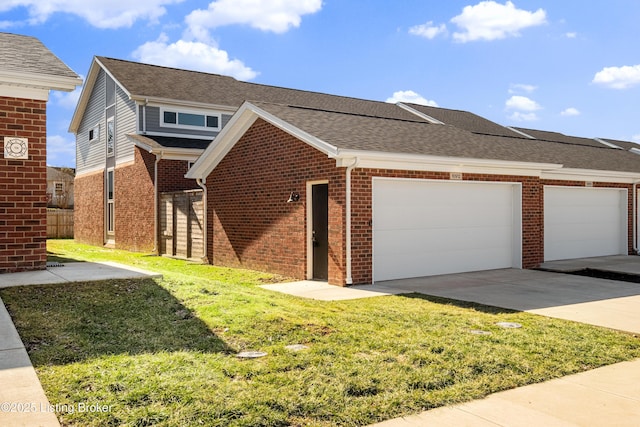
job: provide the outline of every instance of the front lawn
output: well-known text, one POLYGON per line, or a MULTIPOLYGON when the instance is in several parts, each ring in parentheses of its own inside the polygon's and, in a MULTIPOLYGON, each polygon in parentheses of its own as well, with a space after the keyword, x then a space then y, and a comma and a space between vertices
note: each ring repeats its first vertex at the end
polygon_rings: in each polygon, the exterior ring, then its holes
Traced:
POLYGON ((301 425, 364 425, 448 404, 479 398, 494 392, 640 357, 640 340, 628 334, 535 315, 417 295, 389 296, 350 301, 322 302, 291 297, 262 289, 257 285, 283 279, 268 274, 199 265, 176 260, 79 245, 69 241, 49 241, 51 256, 89 260, 112 260, 163 273, 165 279, 117 280, 90 283, 21 287, 0 290, 0 295, 11 313, 52 405, 102 404, 110 410, 99 412, 58 412, 63 425, 272 426, 301 425), (268 356, 257 359, 239 359, 235 354, 247 350, 265 351, 268 356), (522 329, 501 329, 496 322, 518 322, 522 329), (294 352, 285 346, 302 343, 309 348, 294 352), (472 333, 485 330, 489 335, 472 333))

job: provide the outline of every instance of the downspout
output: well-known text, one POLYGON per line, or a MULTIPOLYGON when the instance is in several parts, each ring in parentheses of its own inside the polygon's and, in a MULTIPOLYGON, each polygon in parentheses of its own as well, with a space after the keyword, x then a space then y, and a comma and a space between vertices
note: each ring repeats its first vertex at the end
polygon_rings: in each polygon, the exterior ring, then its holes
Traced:
POLYGON ((632 192, 633 190, 632 201, 633 199, 632 211, 632 223, 633 237, 632 235, 633 243, 633 251, 635 255, 638 255, 638 249, 637 226, 637 215, 638 217, 637 208, 637 187, 638 183, 637 181, 633 183, 632 192))
POLYGON ((156 255, 159 254, 159 247, 158 243, 159 237, 159 224, 158 226, 159 218, 158 206, 159 202, 158 179, 158 165, 161 160, 163 156, 163 152, 161 151, 157 155, 154 164, 154 247, 153 251, 156 255))
POLYGON ((351 242, 352 238, 351 221, 352 217, 351 210, 351 173, 354 168, 356 168, 359 161, 359 157, 356 157, 351 165, 347 167, 346 172, 346 284, 349 285, 353 284, 352 271, 352 248, 351 242))
POLYGON ((200 178, 196 178, 196 182, 199 187, 203 190, 203 211, 204 209, 203 216, 203 251, 202 260, 208 264, 209 263, 207 255, 207 237, 208 233, 207 222, 208 212, 207 199, 207 195, 206 178, 204 179, 200 178))
POLYGON ((148 99, 145 99, 142 111, 142 128, 141 130, 142 134, 146 134, 146 110, 148 103, 148 99))

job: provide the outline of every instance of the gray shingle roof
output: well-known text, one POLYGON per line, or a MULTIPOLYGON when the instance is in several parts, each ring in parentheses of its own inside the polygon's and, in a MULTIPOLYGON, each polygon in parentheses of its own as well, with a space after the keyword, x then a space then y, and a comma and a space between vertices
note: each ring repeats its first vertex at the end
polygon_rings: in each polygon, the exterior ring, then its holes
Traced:
POLYGON ((251 100, 283 104, 311 106, 317 108, 350 113, 410 120, 420 120, 417 116, 392 104, 313 92, 238 81, 232 77, 144 64, 102 57, 96 57, 132 96, 143 98, 160 98, 234 107, 238 108, 244 101, 251 100))
POLYGON ((617 140, 605 138, 600 138, 600 139, 615 145, 621 147, 622 149, 629 150, 633 148, 640 149, 640 144, 634 142, 628 141, 617 140))
POLYGON ((5 71, 62 77, 79 78, 79 76, 74 72, 36 38, 28 36, 5 33, 0 33, 0 71, 5 71))
POLYGON ((434 124, 393 104, 238 81, 231 77, 151 65, 102 57, 96 57, 133 97, 177 100, 238 108, 246 101, 338 148, 381 152, 527 162, 563 164, 567 168, 602 170, 640 173, 640 156, 621 150, 610 148, 593 139, 566 136, 559 133, 515 128, 537 139, 530 139, 500 125, 468 112, 409 104, 413 108, 446 124, 434 124))
POLYGON ((599 147, 603 147, 603 144, 594 139, 570 136, 557 132, 546 131, 514 127, 517 130, 533 137, 538 140, 560 142, 569 144, 599 147))
POLYGON ((515 137, 522 137, 510 129, 472 113, 466 111, 446 109, 437 107, 433 107, 416 104, 406 104, 411 107, 439 121, 474 133, 515 137))
POLYGON ((626 172, 640 172, 640 156, 621 150, 609 148, 602 145, 594 146, 530 139, 476 134, 453 126, 432 124, 426 122, 379 118, 301 107, 263 103, 251 103, 258 107, 338 148, 342 149, 439 156, 511 161, 562 164, 568 168, 603 170, 626 172))

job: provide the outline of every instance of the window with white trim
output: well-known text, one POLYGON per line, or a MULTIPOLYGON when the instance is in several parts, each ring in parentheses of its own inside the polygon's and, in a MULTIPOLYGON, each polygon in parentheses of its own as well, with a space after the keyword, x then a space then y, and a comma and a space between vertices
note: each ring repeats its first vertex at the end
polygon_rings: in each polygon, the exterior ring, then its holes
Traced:
POLYGON ((181 110, 165 108, 161 108, 160 115, 160 125, 164 127, 169 127, 187 129, 211 130, 215 131, 220 130, 221 118, 220 114, 191 110, 181 110))

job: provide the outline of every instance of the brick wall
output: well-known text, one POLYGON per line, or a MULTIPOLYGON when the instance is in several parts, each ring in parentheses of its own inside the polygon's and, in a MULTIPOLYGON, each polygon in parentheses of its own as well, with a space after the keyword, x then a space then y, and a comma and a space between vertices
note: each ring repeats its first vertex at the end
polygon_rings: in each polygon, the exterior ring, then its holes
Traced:
MULTIPOLYGON (((329 284, 345 285, 345 278, 345 168, 336 168, 334 161, 302 142, 259 119, 245 134, 207 179, 208 191, 208 257, 215 264, 276 272, 300 279, 306 278, 307 258, 306 209, 307 203, 306 182, 318 180, 329 180, 329 284), (300 203, 286 203, 289 192, 294 190, 300 193, 300 203)), ((383 177, 449 180, 449 172, 399 171, 380 169, 355 169, 352 173, 352 276, 354 284, 372 283, 372 177, 383 177)), ((586 186, 584 181, 542 181, 536 177, 464 173, 461 179, 469 181, 504 182, 521 183, 522 189, 522 268, 536 268, 544 259, 544 222, 543 185, 586 186)), ((629 189, 629 252, 632 245, 632 186, 627 184, 595 183, 594 187, 625 188, 629 189)))
POLYGON ((46 102, 16 98, 0 97, 0 273, 42 269, 46 266, 46 102), (6 136, 28 138, 29 159, 25 160, 13 160, 4 158, 4 140, 6 136))
POLYGON ((274 272, 298 279, 306 279, 307 254, 306 213, 307 200, 306 187, 308 181, 327 180, 329 191, 329 284, 345 285, 344 209, 345 170, 336 168, 333 160, 286 133, 259 119, 252 126, 207 179, 208 193, 208 256, 213 264, 239 267, 274 272), (300 195, 300 202, 286 203, 291 191, 297 191, 300 195))
POLYGON ((151 252, 154 247, 154 202, 155 198, 153 186, 155 157, 147 152, 136 147, 134 160, 132 164, 115 168, 115 246, 119 249, 142 252, 151 252))
POLYGON ((196 189, 200 188, 194 179, 187 179, 183 177, 188 172, 188 162, 183 160, 168 160, 164 159, 159 162, 158 167, 158 172, 159 192, 171 192, 196 189))
POLYGON ((77 176, 74 181, 74 196, 75 200, 74 211, 74 239, 79 242, 92 245, 101 246, 104 244, 104 183, 105 179, 103 170, 85 175, 77 176))

